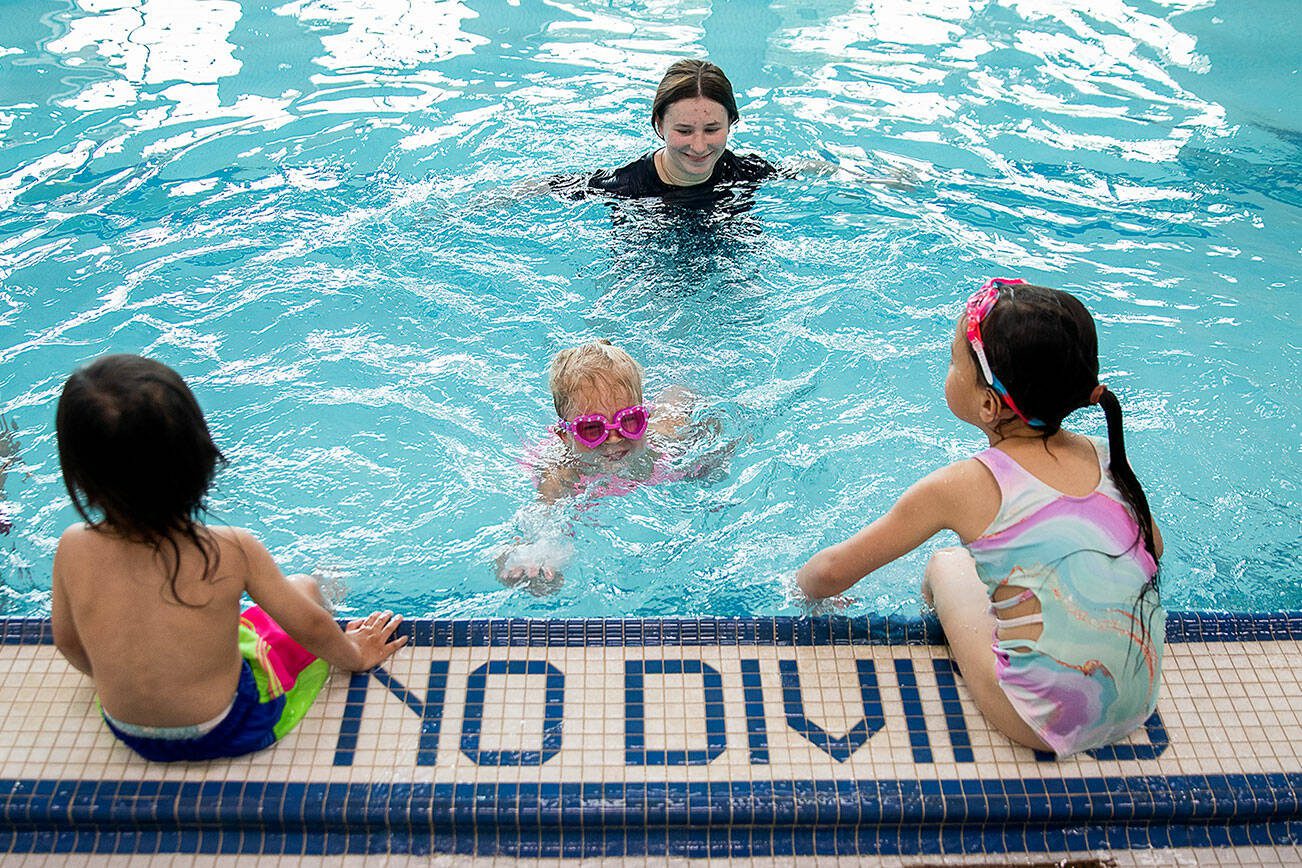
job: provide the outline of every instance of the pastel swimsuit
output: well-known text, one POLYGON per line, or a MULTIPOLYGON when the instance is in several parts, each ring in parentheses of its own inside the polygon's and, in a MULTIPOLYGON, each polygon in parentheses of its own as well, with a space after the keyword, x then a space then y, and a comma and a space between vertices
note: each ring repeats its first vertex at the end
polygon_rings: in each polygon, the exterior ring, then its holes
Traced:
POLYGON ((256 605, 242 612, 239 628, 239 647, 243 662, 234 700, 225 712, 214 720, 192 726, 172 727, 145 726, 121 722, 103 712, 107 726, 122 742, 146 759, 165 762, 239 756, 268 747, 292 729, 307 712, 328 677, 328 665, 302 648, 256 605))
POLYGON ((1100 461, 1100 482, 1094 491, 1082 497, 1068 496, 1042 482, 995 447, 974 456, 993 474, 1003 496, 999 512, 985 532, 967 546, 975 561, 978 574, 992 598, 999 587, 1023 588, 1022 593, 990 605, 995 615, 1033 597, 1040 601, 1042 613, 1000 620, 994 636, 997 680, 1017 712, 1060 757, 1118 741, 1145 722, 1156 706, 1164 641, 1165 613, 1154 590, 1141 597, 1157 566, 1143 545, 1138 527, 1109 473, 1107 442, 1089 437, 1100 461), (1000 629, 1043 623, 1039 639, 1000 639, 1000 629))

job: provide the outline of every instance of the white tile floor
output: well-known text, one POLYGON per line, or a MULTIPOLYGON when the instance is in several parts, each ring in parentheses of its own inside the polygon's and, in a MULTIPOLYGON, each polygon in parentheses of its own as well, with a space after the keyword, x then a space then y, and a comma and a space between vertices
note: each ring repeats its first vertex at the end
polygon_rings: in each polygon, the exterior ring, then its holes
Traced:
MULTIPOLYGON (((932 660, 946 657, 941 646, 471 647, 409 647, 388 665, 387 672, 424 704, 432 665, 446 662, 447 674, 434 762, 420 763, 422 719, 374 677, 370 679, 350 766, 336 763, 351 676, 335 673, 306 721, 274 748, 250 757, 202 764, 147 764, 114 740, 95 715, 91 683, 68 666, 51 646, 0 645, 0 779, 213 781, 541 783, 853 780, 864 782, 964 778, 1079 778, 1299 772, 1302 768, 1302 649, 1299 642, 1168 644, 1160 716, 1171 744, 1155 759, 1096 759, 1084 755, 1061 762, 1043 762, 987 727, 958 680, 958 693, 972 761, 957 761, 932 660), (477 717, 465 700, 471 675, 490 660, 544 661, 564 677, 558 748, 545 751, 547 673, 481 673, 484 685, 478 750, 551 753, 542 765, 502 766, 477 765, 462 748, 467 719, 477 717), (871 661, 876 687, 868 697, 880 701, 881 727, 840 761, 788 724, 780 661, 793 661, 799 674, 803 716, 838 739, 866 718, 859 661, 871 661), (647 751, 718 753, 707 765, 629 765, 626 753, 626 661, 701 661, 671 673, 642 675, 642 708, 647 751), (912 661, 931 760, 914 752, 895 660, 912 661), (742 660, 756 661, 762 685, 762 716, 768 763, 759 763, 749 736, 759 722, 748 720, 742 660), (705 678, 715 673, 719 687, 712 697, 705 678)), ((1302 864, 1297 847, 1168 850, 1076 855, 1114 865, 1302 864)), ((892 865, 1053 863, 1053 857, 1000 855, 997 859, 954 856, 880 861, 892 865)), ((207 857, 159 854, 157 864, 215 864, 207 857)), ((38 856, 11 856, 4 865, 43 864, 38 856)), ((807 864, 860 864, 828 857, 807 864)), ((79 856, 58 856, 59 864, 78 864, 79 856)), ((1150 743, 1143 731, 1130 740, 1138 746, 1150 743)), ((113 864, 97 855, 93 864, 113 864)))

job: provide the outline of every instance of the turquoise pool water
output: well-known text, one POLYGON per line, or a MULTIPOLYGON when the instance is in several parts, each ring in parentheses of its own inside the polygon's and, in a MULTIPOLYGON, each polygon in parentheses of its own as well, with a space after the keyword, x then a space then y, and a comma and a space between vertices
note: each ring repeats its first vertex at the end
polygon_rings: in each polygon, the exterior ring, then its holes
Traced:
MULTIPOLYGON (((46 614, 53 546, 73 516, 58 473, 52 417, 61 382, 72 368, 105 351, 146 352, 176 367, 196 390, 231 464, 213 498, 217 520, 251 526, 288 570, 323 570, 349 587, 348 605, 444 616, 765 614, 795 611, 782 580, 814 550, 876 517, 911 480, 980 447, 974 432, 946 414, 941 389, 950 332, 962 298, 989 274, 1015 275, 1078 292, 1098 317, 1105 378, 1125 402, 1132 457, 1168 540, 1163 579, 1171 608, 1302 608, 1298 299, 1302 110, 1298 109, 1300 21, 1290 0, 1243 2, 567 2, 101 2, 84 0, 7 8, 0 49, 0 413, 16 430, 18 462, 3 481, 0 599, 7 614, 46 614), (579 514, 564 587, 547 599, 500 587, 490 565, 533 493, 517 457, 551 417, 544 367, 557 348, 606 335, 644 361, 651 389, 674 382, 694 387, 740 445, 723 474, 606 499, 579 514), (737 86, 743 118, 731 145, 781 161, 829 160, 861 172, 911 176, 911 190, 815 175, 765 185, 752 210, 734 219, 684 221, 644 208, 501 195, 519 181, 622 164, 653 146, 647 119, 653 86, 671 59, 700 54, 721 63, 737 86)), ((861 582, 851 611, 912 611, 926 549, 861 582)), ((1101 413, 1080 412, 1076 428, 1100 433, 1101 413)))

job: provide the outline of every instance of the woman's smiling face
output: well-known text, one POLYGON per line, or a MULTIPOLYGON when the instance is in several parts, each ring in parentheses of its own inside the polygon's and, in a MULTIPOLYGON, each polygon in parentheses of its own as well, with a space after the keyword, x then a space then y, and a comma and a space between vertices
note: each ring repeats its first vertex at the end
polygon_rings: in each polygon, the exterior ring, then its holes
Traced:
POLYGON ((658 128, 665 141, 664 157, 665 167, 672 181, 679 184, 697 184, 708 179, 726 146, 729 129, 728 112, 722 104, 704 97, 693 97, 673 102, 666 108, 658 128))

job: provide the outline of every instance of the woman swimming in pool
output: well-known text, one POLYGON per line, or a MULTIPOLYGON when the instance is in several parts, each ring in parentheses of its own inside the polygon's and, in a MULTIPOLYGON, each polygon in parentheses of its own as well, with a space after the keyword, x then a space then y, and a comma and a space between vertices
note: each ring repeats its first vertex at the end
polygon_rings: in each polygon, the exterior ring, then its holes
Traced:
POLYGON ((584 176, 566 176, 526 183, 516 188, 515 197, 531 195, 548 190, 577 198, 595 194, 627 199, 658 198, 693 210, 732 200, 734 213, 749 209, 752 191, 768 178, 845 172, 859 182, 909 189, 914 185, 895 170, 885 176, 875 176, 849 166, 838 165, 819 159, 804 159, 778 166, 757 155, 738 155, 726 146, 732 126, 740 119, 731 81, 715 63, 693 59, 674 62, 662 78, 652 103, 651 126, 664 145, 623 166, 584 176))
POLYGON ((976 705, 997 728, 1018 743, 1064 756, 1117 741, 1146 722, 1158 697, 1165 619, 1156 580, 1162 540, 1125 453, 1120 402, 1098 379, 1097 333, 1089 312, 1073 295, 1012 279, 987 282, 968 301, 953 338, 944 396, 953 415, 979 428, 991 445, 973 458, 940 469, 909 488, 886 514, 850 538, 816 554, 796 575, 808 596, 820 598, 840 593, 873 570, 909 552, 943 529, 956 531, 965 548, 937 551, 925 571, 923 594, 934 606, 976 705), (1060 426, 1069 413, 1094 404, 1101 405, 1107 421, 1107 440, 1075 435, 1060 426))
POLYGON ((585 189, 625 198, 661 197, 673 200, 713 197, 718 188, 741 184, 755 184, 779 173, 779 169, 758 155, 739 156, 726 147, 732 125, 740 120, 732 85, 720 67, 703 60, 680 60, 671 65, 658 86, 651 110, 651 125, 665 145, 622 167, 600 171, 585 180, 585 189))

